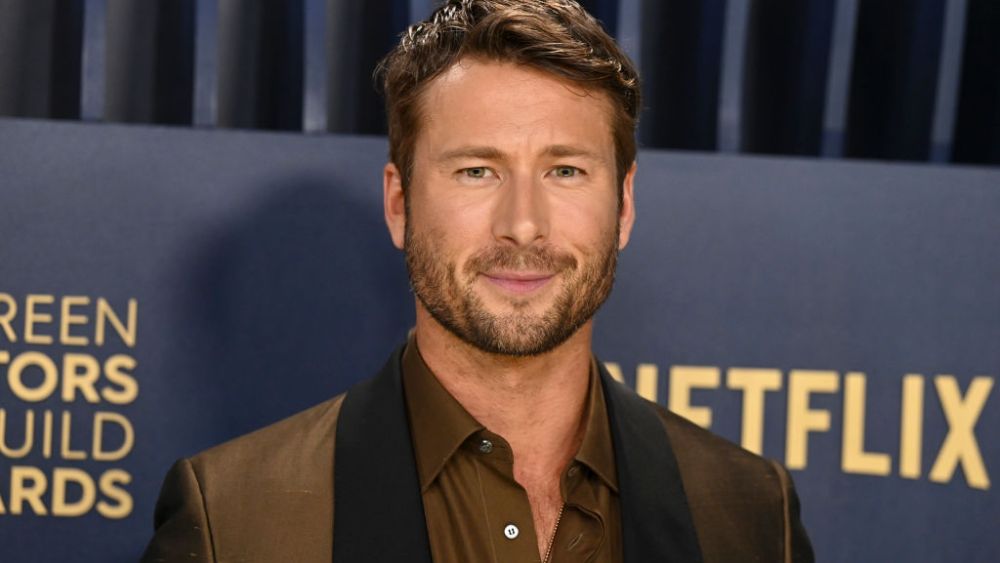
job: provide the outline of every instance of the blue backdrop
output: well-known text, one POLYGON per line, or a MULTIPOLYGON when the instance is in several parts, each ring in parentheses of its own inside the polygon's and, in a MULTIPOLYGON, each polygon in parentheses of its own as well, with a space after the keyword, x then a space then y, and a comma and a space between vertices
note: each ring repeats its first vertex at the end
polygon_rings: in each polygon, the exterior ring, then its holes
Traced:
MULTIPOLYGON (((152 511, 162 476, 172 461, 326 399, 376 370, 410 327, 413 313, 402 258, 391 245, 382 222, 380 172, 386 153, 385 139, 56 123, 6 119, 0 123, 0 560, 8 561, 135 561, 150 534, 152 511)), ((621 259, 616 290, 598 318, 595 350, 629 384, 731 439, 791 466, 803 501, 804 518, 821 561, 993 561, 1000 552, 1000 503, 993 485, 1000 460, 1000 412, 993 384, 1000 366, 1000 172, 981 169, 737 157, 645 151, 640 156, 637 229, 621 259)))

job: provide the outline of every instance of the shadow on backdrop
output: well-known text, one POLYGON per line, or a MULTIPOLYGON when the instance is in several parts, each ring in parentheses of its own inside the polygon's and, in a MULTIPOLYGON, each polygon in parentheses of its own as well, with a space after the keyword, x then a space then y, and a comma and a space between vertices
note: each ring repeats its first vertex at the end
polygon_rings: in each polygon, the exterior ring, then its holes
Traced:
POLYGON ((354 382, 373 374, 412 324, 413 310, 402 254, 392 246, 382 218, 371 206, 352 201, 334 180, 316 177, 297 177, 265 191, 273 196, 210 239, 191 257, 190 278, 180 281, 187 286, 180 292, 174 338, 195 344, 174 368, 188 373, 184 379, 197 387, 205 404, 226 406, 213 411, 212 432, 205 445, 258 428, 262 421, 275 421, 335 395, 354 382), (188 358, 212 358, 212 362, 184 365, 188 358), (397 334, 397 339, 386 341, 386 334, 397 334))

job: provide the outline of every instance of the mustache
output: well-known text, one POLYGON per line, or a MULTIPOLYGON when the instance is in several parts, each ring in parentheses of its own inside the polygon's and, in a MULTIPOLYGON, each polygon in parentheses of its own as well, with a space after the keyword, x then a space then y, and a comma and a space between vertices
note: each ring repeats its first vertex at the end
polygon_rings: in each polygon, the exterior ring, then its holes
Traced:
POLYGON ((573 255, 547 246, 535 246, 523 248, 504 246, 494 246, 476 253, 467 262, 464 268, 464 273, 469 275, 496 270, 534 270, 553 273, 565 270, 575 270, 578 266, 578 261, 573 255))

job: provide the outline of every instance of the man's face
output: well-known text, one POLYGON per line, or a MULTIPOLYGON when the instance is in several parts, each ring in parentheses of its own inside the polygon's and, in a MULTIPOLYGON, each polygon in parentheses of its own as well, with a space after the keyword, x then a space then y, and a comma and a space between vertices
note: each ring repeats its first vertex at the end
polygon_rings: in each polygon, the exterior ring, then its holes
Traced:
POLYGON ((419 307, 459 338, 486 352, 519 356, 541 354, 561 344, 589 320, 611 291, 618 250, 626 244, 633 216, 631 170, 626 178, 623 205, 619 211, 610 107, 606 97, 531 68, 512 64, 465 59, 433 81, 422 96, 421 130, 417 138, 403 216, 399 214, 402 196, 398 173, 391 164, 386 167, 386 212, 395 244, 403 248, 419 307))

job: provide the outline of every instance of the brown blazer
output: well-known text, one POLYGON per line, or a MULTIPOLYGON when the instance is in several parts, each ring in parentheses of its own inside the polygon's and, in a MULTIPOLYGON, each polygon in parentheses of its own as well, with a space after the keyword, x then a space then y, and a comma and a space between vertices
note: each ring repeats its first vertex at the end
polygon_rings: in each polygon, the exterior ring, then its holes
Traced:
MULTIPOLYGON (((338 420, 346 398, 363 392, 353 390, 275 424, 180 461, 170 469, 162 488, 154 517, 156 532, 143 557, 143 562, 330 562, 333 554, 334 516, 334 471, 338 420)), ((764 562, 811 562, 814 556, 799 517, 798 499, 786 470, 778 464, 756 456, 654 404, 642 401, 666 430, 664 444, 673 452, 686 504, 697 537, 690 540, 704 563, 757 561, 764 562)), ((613 395, 629 394, 628 403, 640 404, 638 397, 603 374, 605 389, 613 395)), ((398 371, 398 351, 386 371, 398 371)), ((623 485, 631 477, 620 469, 619 478, 623 485)), ((658 487, 646 477, 645 488, 658 487)), ((623 521, 627 521, 627 505, 623 502, 623 521)), ((679 560, 698 560, 696 554, 679 560)), ((386 380, 392 373, 378 376, 386 380)))

